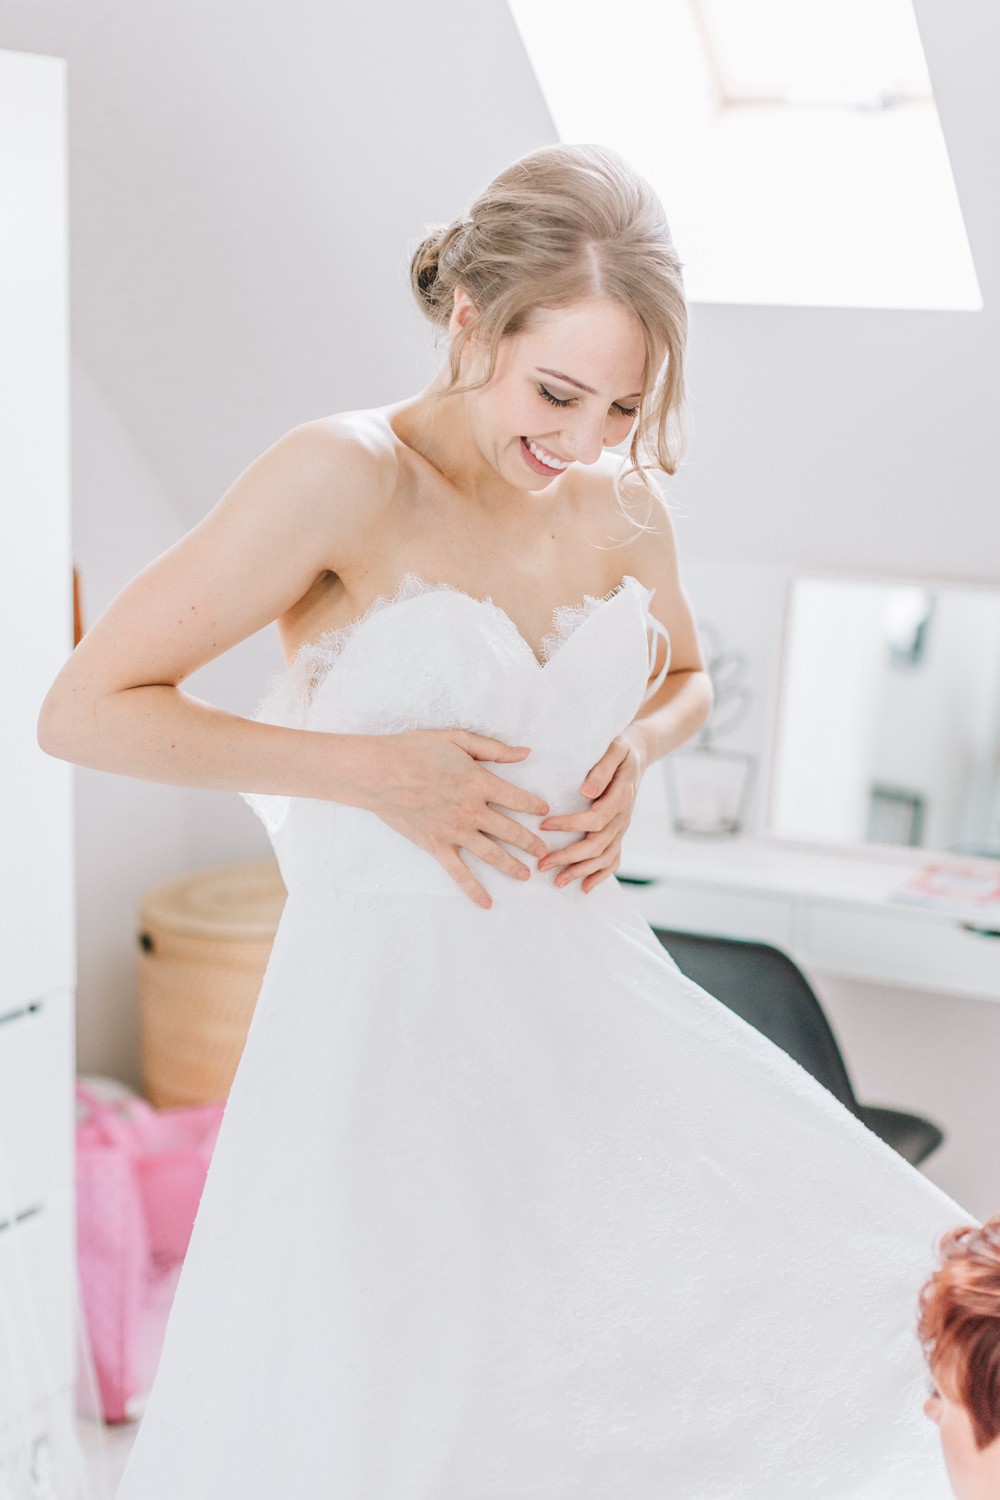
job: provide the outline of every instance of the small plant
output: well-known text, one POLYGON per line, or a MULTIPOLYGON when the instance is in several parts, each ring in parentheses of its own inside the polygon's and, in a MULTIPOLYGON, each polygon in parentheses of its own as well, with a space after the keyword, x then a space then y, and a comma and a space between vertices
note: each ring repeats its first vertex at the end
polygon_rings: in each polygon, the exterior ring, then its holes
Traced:
POLYGON ((756 757, 750 753, 718 748, 716 740, 731 731, 745 718, 752 696, 744 680, 749 660, 743 652, 724 648, 717 630, 709 623, 699 621, 697 626, 707 671, 713 687, 713 705, 708 718, 690 745, 680 747, 664 759, 664 766, 674 830, 679 833, 713 836, 738 834, 746 827, 755 776, 756 757))
POLYGON ((705 751, 713 749, 716 738, 729 732, 746 717, 752 697, 751 692, 742 680, 748 667, 748 657, 742 651, 724 648, 718 631, 711 623, 699 621, 697 627, 713 689, 714 699, 711 713, 694 741, 694 748, 705 751))

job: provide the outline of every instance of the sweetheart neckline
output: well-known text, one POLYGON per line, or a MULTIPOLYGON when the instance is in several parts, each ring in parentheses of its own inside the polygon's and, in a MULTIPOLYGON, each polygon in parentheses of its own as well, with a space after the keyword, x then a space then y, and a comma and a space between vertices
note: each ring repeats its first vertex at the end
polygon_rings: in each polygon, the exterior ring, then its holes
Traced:
POLYGON ((488 610, 500 619, 540 673, 548 667, 575 630, 575 626, 566 633, 559 622, 580 614, 579 625, 600 606, 610 602, 634 583, 650 599, 654 591, 648 588, 634 575, 626 573, 605 595, 585 593, 580 603, 556 605, 550 615, 550 628, 543 636, 540 643, 544 654, 547 642, 553 643, 549 653, 541 658, 507 612, 488 595, 477 596, 448 582, 432 582, 412 570, 407 570, 391 593, 379 594, 363 612, 352 620, 326 630, 312 640, 302 643, 285 669, 288 673, 300 667, 309 655, 326 653, 337 638, 341 638, 341 650, 371 615, 430 593, 444 592, 456 595, 488 610))
MULTIPOLYGON (((653 633, 649 654, 649 672, 653 675, 658 637, 662 637, 665 647, 663 664, 647 684, 643 704, 658 691, 669 670, 672 655, 669 631, 647 607, 655 592, 634 575, 627 574, 604 596, 585 594, 579 605, 557 605, 552 615, 553 628, 542 640, 554 640, 553 652, 542 662, 507 613, 488 596, 478 597, 447 583, 430 583, 414 572, 404 574, 392 595, 379 595, 356 620, 330 629, 300 646, 291 662, 272 674, 266 694, 258 701, 252 717, 258 721, 308 728, 312 706, 318 693, 362 625, 376 612, 441 591, 459 596, 486 610, 507 631, 535 672, 537 682, 543 682, 545 670, 591 618, 602 613, 605 605, 634 588, 642 599, 645 627, 653 633)), ((239 793, 259 815, 272 839, 284 822, 291 799, 287 794, 239 793)))

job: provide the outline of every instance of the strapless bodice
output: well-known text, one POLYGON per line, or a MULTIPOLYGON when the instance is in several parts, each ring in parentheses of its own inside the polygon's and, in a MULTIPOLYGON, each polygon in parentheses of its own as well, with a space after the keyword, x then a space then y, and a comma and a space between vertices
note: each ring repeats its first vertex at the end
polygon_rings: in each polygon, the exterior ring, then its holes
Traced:
MULTIPOLYGON (((502 608, 446 584, 432 584, 410 573, 391 596, 382 596, 358 619, 303 646, 293 662, 273 676, 253 718, 307 730, 359 734, 389 734, 417 728, 462 728, 532 748, 523 761, 483 763, 504 779, 544 797, 555 815, 581 811, 590 804, 579 788, 588 771, 661 682, 669 666, 669 637, 648 607, 654 591, 629 574, 607 594, 557 609, 539 659, 502 608), (666 641, 665 659, 652 681, 658 635, 666 641)), ((299 884, 339 891, 452 893, 469 900, 435 858, 367 810, 323 800, 241 792, 265 824, 290 893, 299 884)), ((524 898, 552 883, 557 872, 536 872, 522 884, 464 849, 461 856, 492 895, 524 898)), ((578 832, 538 830, 552 849, 578 838, 578 832)), ((538 816, 503 809, 519 821, 537 830, 538 816)), ((559 897, 581 894, 578 881, 556 890, 559 897)))

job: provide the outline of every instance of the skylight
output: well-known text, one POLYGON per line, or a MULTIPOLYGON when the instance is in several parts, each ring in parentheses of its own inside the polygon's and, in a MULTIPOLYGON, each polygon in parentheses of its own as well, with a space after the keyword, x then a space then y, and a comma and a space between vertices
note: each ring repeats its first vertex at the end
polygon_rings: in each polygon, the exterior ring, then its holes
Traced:
POLYGON ((980 310, 982 301, 911 0, 671 0, 637 0, 617 14, 595 0, 508 0, 561 140, 602 142, 619 150, 650 180, 664 202, 693 302, 980 310))

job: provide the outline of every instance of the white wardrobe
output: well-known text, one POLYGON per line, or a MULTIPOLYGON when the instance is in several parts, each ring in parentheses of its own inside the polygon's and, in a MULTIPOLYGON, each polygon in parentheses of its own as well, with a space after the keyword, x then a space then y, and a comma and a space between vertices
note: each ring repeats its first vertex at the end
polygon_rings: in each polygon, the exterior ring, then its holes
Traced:
POLYGON ((43 753, 35 740, 40 702, 73 645, 70 483, 70 345, 66 63, 58 57, 0 51, 0 633, 5 710, 0 716, 0 1307, 0 1498, 74 1500, 79 1478, 61 1471, 72 1421, 76 1367, 75 1217, 73 1131, 75 937, 73 888, 72 767, 43 753))

